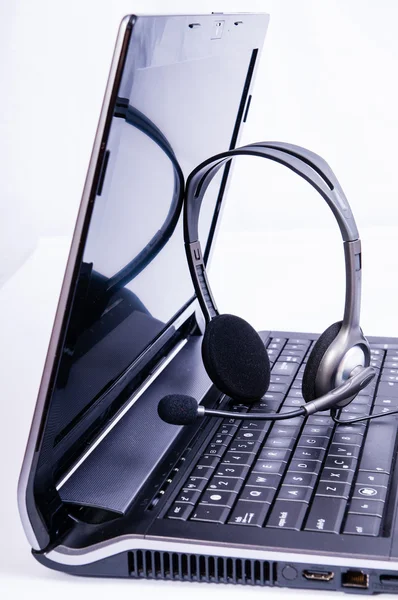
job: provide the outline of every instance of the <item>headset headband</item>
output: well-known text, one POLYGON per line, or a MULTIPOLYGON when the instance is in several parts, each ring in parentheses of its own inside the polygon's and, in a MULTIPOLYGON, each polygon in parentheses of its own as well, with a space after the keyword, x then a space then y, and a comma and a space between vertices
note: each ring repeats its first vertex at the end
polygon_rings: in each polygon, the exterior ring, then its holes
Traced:
POLYGON ((198 228, 200 209, 207 187, 221 167, 235 156, 243 155, 256 156, 270 159, 289 168, 311 184, 325 200, 334 214, 342 234, 345 257, 346 281, 345 308, 342 328, 350 328, 359 327, 361 288, 361 247, 358 230, 348 201, 336 177, 326 161, 316 154, 298 146, 277 142, 259 142, 221 153, 210 158, 200 164, 191 172, 186 185, 184 215, 184 238, 188 262, 197 297, 208 324, 218 313, 208 280, 198 235, 198 228))

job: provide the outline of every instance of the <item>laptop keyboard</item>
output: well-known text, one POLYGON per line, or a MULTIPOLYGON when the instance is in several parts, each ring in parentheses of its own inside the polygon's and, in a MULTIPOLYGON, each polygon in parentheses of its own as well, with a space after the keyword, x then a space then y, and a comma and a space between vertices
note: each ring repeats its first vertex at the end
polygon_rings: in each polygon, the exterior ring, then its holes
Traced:
MULTIPOLYGON (((327 412, 275 422, 239 419, 239 412, 290 412, 304 403, 301 386, 306 361, 314 342, 303 338, 271 338, 266 344, 272 368, 269 390, 261 401, 251 405, 242 404, 228 406, 237 415, 223 420, 181 487, 166 518, 240 526, 377 536, 382 533, 382 522, 394 454, 397 426, 395 415, 352 425, 336 425, 327 412)), ((398 409, 398 344, 371 344, 372 364, 378 375, 340 414, 341 419, 398 409)))

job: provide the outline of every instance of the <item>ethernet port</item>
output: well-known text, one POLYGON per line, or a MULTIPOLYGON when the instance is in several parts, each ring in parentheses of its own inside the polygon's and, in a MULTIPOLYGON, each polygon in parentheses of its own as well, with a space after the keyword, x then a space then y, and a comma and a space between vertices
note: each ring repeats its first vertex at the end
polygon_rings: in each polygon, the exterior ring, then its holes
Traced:
POLYGON ((369 585, 369 575, 361 571, 351 570, 342 573, 342 586, 345 587, 368 589, 369 585))

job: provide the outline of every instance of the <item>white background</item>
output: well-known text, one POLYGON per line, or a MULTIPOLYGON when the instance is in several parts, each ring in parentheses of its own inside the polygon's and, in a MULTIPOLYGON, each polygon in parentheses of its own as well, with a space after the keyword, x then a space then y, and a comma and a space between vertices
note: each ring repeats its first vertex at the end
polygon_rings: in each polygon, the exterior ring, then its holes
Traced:
MULTIPOLYGON (((282 140, 306 146, 324 156, 337 174, 350 201, 362 236, 364 257, 363 330, 369 334, 398 335, 396 311, 398 297, 397 268, 398 205, 395 184, 398 130, 397 35, 398 4, 394 1, 322 0, 266 0, 182 2, 71 0, 65 3, 41 0, 0 0, 1 87, 0 104, 1 141, 0 284, 0 303, 2 414, 6 427, 0 439, 1 466, 0 555, 0 593, 6 598, 41 598, 44 594, 105 597, 171 593, 177 598, 208 596, 216 598, 267 595, 288 597, 288 591, 249 588, 74 579, 43 569, 32 559, 19 522, 16 504, 16 484, 44 359, 69 244, 80 199, 119 22, 126 13, 174 13, 223 11, 265 11, 271 14, 270 26, 257 76, 250 116, 241 141, 282 140)), ((338 231, 325 204, 308 185, 278 165, 243 159, 235 168, 212 268, 214 288, 221 309, 245 316, 257 327, 320 331, 341 317, 343 301, 343 258, 338 231)))

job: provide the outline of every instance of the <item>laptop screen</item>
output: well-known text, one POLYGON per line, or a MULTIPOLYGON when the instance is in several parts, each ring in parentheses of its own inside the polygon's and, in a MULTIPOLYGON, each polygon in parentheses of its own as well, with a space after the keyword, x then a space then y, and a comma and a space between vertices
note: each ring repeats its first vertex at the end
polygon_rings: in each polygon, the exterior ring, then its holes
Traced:
MULTIPOLYGON (((118 378, 131 367, 165 330, 170 329, 177 315, 192 302, 194 293, 186 261, 183 240, 181 207, 183 180, 204 158, 233 146, 245 103, 248 83, 254 64, 257 50, 239 45, 223 52, 176 61, 172 51, 169 56, 154 45, 147 54, 139 47, 140 39, 133 31, 109 133, 103 165, 83 254, 75 296, 49 412, 54 447, 68 440, 73 442, 73 429, 99 405, 105 406, 104 397, 118 378)), ((209 189, 201 214, 200 233, 203 248, 209 238, 218 200, 223 173, 219 173, 209 189)))

